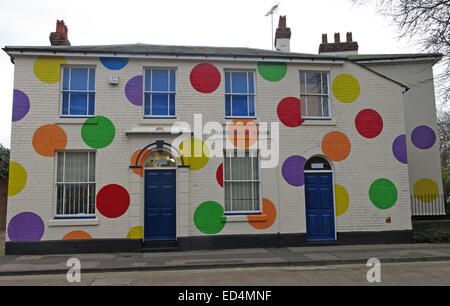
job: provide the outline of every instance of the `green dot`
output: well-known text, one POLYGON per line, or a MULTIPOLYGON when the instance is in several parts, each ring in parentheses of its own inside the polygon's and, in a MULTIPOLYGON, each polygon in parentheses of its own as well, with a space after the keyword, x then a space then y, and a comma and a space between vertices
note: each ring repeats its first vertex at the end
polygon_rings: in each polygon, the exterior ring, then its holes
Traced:
POLYGON ((114 139, 115 135, 115 128, 112 122, 108 118, 101 116, 96 117, 87 119, 84 123, 81 130, 81 135, 83 140, 89 147, 98 149, 106 147, 111 144, 114 139))
POLYGON ((266 80, 272 82, 277 82, 283 79, 285 76, 287 72, 287 64, 285 63, 273 62, 259 62, 257 65, 259 74, 266 80))
POLYGON ((377 208, 382 209, 388 209, 392 207, 396 203, 398 195, 396 186, 389 179, 382 178, 373 182, 370 188, 369 192, 369 196, 371 201, 377 208))
POLYGON ((224 209, 219 203, 212 201, 208 201, 199 205, 195 211, 194 216, 194 223, 198 230, 205 234, 216 234, 220 232, 224 227, 227 219, 223 219, 224 213, 224 209))

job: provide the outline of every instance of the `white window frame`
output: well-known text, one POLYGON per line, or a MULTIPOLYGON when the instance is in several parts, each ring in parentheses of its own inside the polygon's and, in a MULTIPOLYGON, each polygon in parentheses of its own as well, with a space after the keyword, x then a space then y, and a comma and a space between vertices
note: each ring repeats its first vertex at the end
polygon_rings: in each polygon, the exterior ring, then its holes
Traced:
MULTIPOLYGON (((54 186, 54 219, 71 219, 96 218, 96 190, 97 186, 96 182, 97 174, 97 163, 96 159, 97 155, 97 152, 93 150, 69 150, 67 151, 55 151, 55 157, 54 186), (58 214, 58 185, 64 185, 67 184, 93 184, 94 186, 93 190, 94 194, 93 198, 94 204, 93 202, 94 212, 91 214, 58 214), (59 153, 64 153, 64 160, 66 153, 88 153, 88 177, 89 175, 90 157, 90 153, 94 153, 95 162, 94 173, 94 182, 57 182, 58 164, 59 153)), ((63 172, 62 177, 64 181, 65 175, 65 159, 63 165, 63 172)), ((63 189, 63 202, 65 198, 65 189, 63 189)), ((90 193, 88 188, 87 198, 90 199, 90 193)), ((87 203, 89 208, 90 203, 87 203)), ((64 210, 64 203, 63 205, 63 212, 64 210)))
MULTIPOLYGON (((252 180, 226 180, 225 171, 225 158, 241 157, 240 154, 245 154, 243 150, 239 153, 235 150, 225 151, 224 157, 223 170, 224 196, 224 215, 258 215, 262 214, 262 197, 261 174, 261 157, 259 151, 246 150, 251 158, 252 167, 250 168, 253 170, 253 160, 254 154, 257 154, 258 162, 258 179, 253 179, 254 172, 252 171, 252 180), (238 182, 247 182, 258 183, 259 189, 259 200, 257 204, 258 209, 254 210, 244 211, 236 211, 232 210, 228 211, 226 209, 226 183, 235 183, 238 182)), ((230 194, 231 208, 233 208, 232 199, 232 193, 233 195, 232 188, 230 190, 230 194)), ((254 194, 254 184, 252 184, 252 198, 254 194)), ((254 197, 252 201, 253 205, 251 206, 255 207, 255 201, 254 197)), ((230 161, 230 177, 232 176, 231 165, 230 161)))
MULTIPOLYGON (((61 74, 60 91, 61 95, 60 100, 60 118, 91 118, 95 117, 95 110, 96 90, 89 90, 90 76, 89 70, 94 68, 94 76, 96 76, 96 66, 81 66, 73 65, 67 66, 61 66, 60 76, 61 74), (88 96, 87 97, 87 114, 89 110, 89 97, 91 93, 94 93, 94 113, 91 115, 88 114, 84 115, 79 115, 63 114, 64 93, 66 92, 69 93, 68 98, 68 110, 70 113, 70 94, 72 91, 77 92, 86 92, 88 96), (71 84, 71 68, 81 68, 88 69, 87 82, 87 90, 70 90, 71 84), (69 67, 69 78, 68 82, 69 86, 69 90, 63 90, 64 82, 64 69, 69 67)), ((94 82, 94 88, 96 88, 96 84, 94 82)))
MULTIPOLYGON (((327 102, 328 112, 329 116, 325 117, 326 116, 302 116, 302 119, 311 120, 331 120, 332 118, 332 109, 331 96, 330 75, 330 71, 300 70, 298 76, 299 74, 299 84, 300 100, 302 100, 302 96, 310 96, 327 97, 327 102), (301 73, 305 73, 305 84, 303 84, 306 90, 306 73, 317 73, 321 74, 321 84, 323 84, 323 74, 326 74, 327 78, 327 90, 328 94, 324 94, 302 93, 301 88, 301 79, 300 75, 301 73)), ((306 99, 305 103, 306 107, 305 114, 308 114, 307 110, 308 106, 308 103, 306 99)))
POLYGON ((232 78, 231 74, 234 73, 253 73, 253 85, 254 93, 249 93, 249 79, 247 74, 247 94, 239 93, 226 93, 226 86, 224 86, 225 93, 224 98, 225 96, 224 107, 225 119, 257 119, 257 112, 256 79, 256 75, 255 71, 250 69, 248 70, 240 70, 224 69, 225 83, 226 81, 226 74, 227 72, 231 73, 230 76, 230 91, 232 91, 232 78), (230 101, 230 111, 231 115, 229 116, 226 115, 226 95, 230 96, 237 95, 247 95, 247 108, 249 111, 249 101, 248 97, 253 95, 254 101, 254 116, 233 116, 233 107, 232 98, 230 101))
POLYGON ((176 119, 177 115, 177 93, 176 95, 177 87, 177 69, 174 67, 145 67, 143 74, 143 101, 142 114, 144 119, 166 119, 164 118, 172 119, 176 119), (145 115, 145 98, 146 94, 150 94, 150 113, 152 109, 152 93, 157 93, 168 94, 168 115, 145 115), (168 91, 152 91, 153 70, 169 70, 168 77, 168 91), (170 116, 170 95, 174 93, 175 101, 175 114, 170 116), (151 71, 150 91, 146 91, 145 85, 146 81, 146 73, 147 69, 151 71), (170 71, 174 71, 175 75, 174 91, 170 91, 170 71))

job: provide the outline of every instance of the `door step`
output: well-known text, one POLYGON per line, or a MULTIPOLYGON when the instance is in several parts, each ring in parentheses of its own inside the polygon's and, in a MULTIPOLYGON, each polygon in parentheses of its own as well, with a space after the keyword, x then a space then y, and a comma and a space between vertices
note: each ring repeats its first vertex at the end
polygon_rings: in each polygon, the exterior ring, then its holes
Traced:
POLYGON ((141 248, 141 252, 170 252, 179 251, 178 241, 174 240, 176 241, 150 241, 142 242, 141 248))

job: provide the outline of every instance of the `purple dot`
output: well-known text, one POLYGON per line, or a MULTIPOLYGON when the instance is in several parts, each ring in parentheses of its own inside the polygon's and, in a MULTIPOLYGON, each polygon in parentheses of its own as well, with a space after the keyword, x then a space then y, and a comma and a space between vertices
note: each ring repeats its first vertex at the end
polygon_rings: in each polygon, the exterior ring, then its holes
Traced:
POLYGON ((415 128, 412 133, 411 136, 412 143, 418 148, 423 150, 431 148, 435 143, 436 141, 436 134, 430 127, 423 125, 415 128))
POLYGON ((133 104, 138 106, 142 106, 143 102, 143 77, 141 76, 135 76, 128 81, 125 87, 125 93, 128 100, 133 104))
POLYGON ((28 96, 23 92, 19 90, 14 90, 13 95, 12 122, 18 121, 25 117, 25 116, 28 112, 30 108, 30 104, 28 96))
POLYGON ((307 161, 304 157, 300 156, 291 156, 283 162, 282 171, 282 175, 288 184, 298 187, 304 185, 304 166, 307 161))
POLYGON ((10 221, 8 227, 8 236, 11 241, 40 241, 44 233, 44 223, 40 217, 34 213, 28 212, 24 212, 14 216, 10 221))
POLYGON ((402 135, 398 136, 394 141, 392 147, 393 153, 396 159, 400 162, 406 164, 408 163, 407 158, 406 136, 406 135, 402 135))

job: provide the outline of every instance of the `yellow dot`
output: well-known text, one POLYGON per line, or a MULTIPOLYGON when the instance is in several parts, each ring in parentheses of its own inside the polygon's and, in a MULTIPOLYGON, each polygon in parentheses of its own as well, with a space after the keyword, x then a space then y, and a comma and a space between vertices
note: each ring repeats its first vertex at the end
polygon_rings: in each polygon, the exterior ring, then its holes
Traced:
POLYGON ((348 74, 341 74, 335 78, 332 84, 332 89, 333 93, 337 100, 344 103, 351 103, 355 101, 359 97, 360 93, 360 85, 356 78, 348 74))
POLYGON ((336 216, 339 216, 345 213, 348 209, 350 200, 349 195, 347 191, 343 186, 336 184, 335 185, 335 194, 336 212, 336 216))
POLYGON ((131 229, 130 229, 129 233, 128 233, 126 238, 131 239, 142 239, 143 237, 143 226, 138 226, 131 229))
POLYGON ((68 64, 64 57, 58 56, 39 56, 35 61, 33 66, 34 72, 37 78, 42 82, 52 84, 60 81, 60 77, 61 65, 68 64))
POLYGON ((415 184, 413 188, 413 192, 416 198, 422 202, 426 203, 430 203, 434 201, 439 193, 438 185, 433 181, 434 180, 423 178, 425 179, 418 180, 415 184))
MULTIPOLYGON (((207 145, 201 140, 194 138, 190 138, 192 139, 187 139, 182 142, 179 146, 180 151, 183 157, 185 165, 190 165, 189 169, 193 171, 199 170, 206 166, 209 160, 209 150, 207 145)), ((180 164, 182 159, 178 158, 180 162, 180 164)))
POLYGON ((14 196, 21 192, 25 186, 27 181, 27 173, 23 166, 18 163, 14 162, 10 162, 9 171, 9 179, 8 192, 8 196, 14 196))

